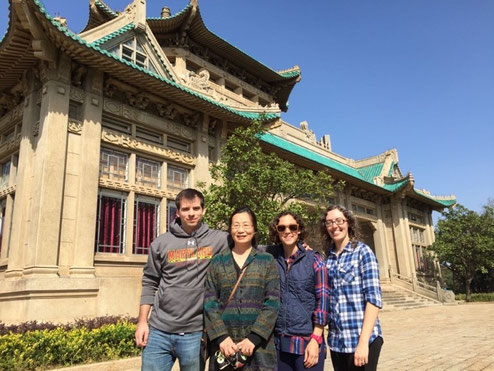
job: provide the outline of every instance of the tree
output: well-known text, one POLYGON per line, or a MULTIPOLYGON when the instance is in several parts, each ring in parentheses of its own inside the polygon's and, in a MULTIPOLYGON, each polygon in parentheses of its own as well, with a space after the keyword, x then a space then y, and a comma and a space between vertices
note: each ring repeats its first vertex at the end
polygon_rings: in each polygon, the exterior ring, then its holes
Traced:
POLYGON ((448 267, 452 270, 454 276, 463 280, 466 292, 466 301, 471 301, 471 284, 477 272, 486 274, 489 268, 494 268, 494 207, 490 204, 485 205, 481 214, 479 214, 460 205, 444 212, 436 227, 436 240, 433 245, 433 249, 437 254, 440 261, 445 262, 448 267))
POLYGON ((321 213, 320 208, 326 205, 329 197, 333 196, 333 187, 334 181, 327 171, 316 171, 299 167, 294 164, 284 160, 272 153, 266 153, 261 149, 260 138, 265 132, 260 121, 254 121, 250 126, 237 128, 229 138, 223 148, 218 164, 212 165, 211 172, 213 183, 205 189, 204 184, 199 186, 203 189, 206 200, 207 208, 205 219, 208 224, 216 228, 224 229, 232 212, 238 207, 247 206, 253 210, 257 217, 259 230, 258 235, 261 243, 268 243, 268 225, 277 213, 288 209, 299 214, 305 221, 307 225, 316 225, 316 221, 321 213))

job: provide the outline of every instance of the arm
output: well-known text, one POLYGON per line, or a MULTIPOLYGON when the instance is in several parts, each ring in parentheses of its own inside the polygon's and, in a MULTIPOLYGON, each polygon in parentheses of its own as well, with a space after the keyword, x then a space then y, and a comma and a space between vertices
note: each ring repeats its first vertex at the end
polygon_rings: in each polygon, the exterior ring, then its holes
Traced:
POLYGON ((379 308, 367 301, 365 309, 363 323, 359 340, 354 356, 354 362, 355 366, 364 365, 368 363, 369 345, 369 340, 373 330, 378 314, 379 308))
POLYGON ((153 243, 150 248, 150 252, 148 256, 148 260, 143 271, 142 285, 141 302, 140 304, 138 321, 135 336, 136 346, 146 346, 149 334, 148 318, 153 304, 156 292, 158 288, 161 276, 161 260, 157 251, 158 249, 158 244, 153 243))
MULTIPOLYGON (((323 335, 323 328, 327 323, 329 296, 328 276, 326 267, 322 259, 319 254, 314 254, 314 260, 313 264, 314 272, 314 282, 316 301, 316 306, 313 312, 313 322, 314 326, 313 331, 313 335, 319 337, 323 335)), ((309 368, 317 364, 319 357, 319 345, 315 339, 311 339, 305 351, 304 360, 304 367, 309 368)))
POLYGON ((364 317, 358 344, 354 356, 354 362, 356 366, 368 363, 369 341, 377 319, 379 310, 382 306, 378 264, 377 259, 369 247, 362 250, 362 255, 359 262, 360 272, 362 276, 363 292, 364 293, 365 305, 364 317))
POLYGON ((135 339, 136 345, 142 347, 146 346, 149 334, 148 317, 151 309, 151 305, 145 304, 140 306, 139 315, 135 335, 135 339))

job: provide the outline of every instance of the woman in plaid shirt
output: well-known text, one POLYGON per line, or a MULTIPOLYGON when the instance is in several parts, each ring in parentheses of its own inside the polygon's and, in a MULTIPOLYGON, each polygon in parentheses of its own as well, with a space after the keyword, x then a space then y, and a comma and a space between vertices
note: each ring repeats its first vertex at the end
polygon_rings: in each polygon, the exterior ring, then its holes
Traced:
POLYGON ((383 343, 381 328, 378 318, 378 311, 382 307, 378 265, 376 258, 370 247, 358 240, 357 221, 354 215, 348 210, 341 206, 330 206, 326 210, 321 220, 320 228, 327 252, 326 264, 328 272, 330 284, 329 334, 328 339, 334 370, 376 370, 381 347, 383 343))

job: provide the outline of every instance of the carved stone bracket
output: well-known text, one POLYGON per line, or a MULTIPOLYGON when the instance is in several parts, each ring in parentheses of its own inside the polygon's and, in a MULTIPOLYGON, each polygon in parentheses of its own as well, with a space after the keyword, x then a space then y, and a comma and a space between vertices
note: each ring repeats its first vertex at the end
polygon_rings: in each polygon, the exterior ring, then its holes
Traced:
POLYGON ((1 190, 0 191, 0 197, 3 197, 9 194, 11 194, 15 193, 16 187, 16 185, 12 185, 12 186, 5 188, 1 190))
POLYGON ((3 126, 22 118, 23 114, 23 109, 22 104, 19 104, 8 112, 3 116, 1 116, 0 121, 0 127, 4 127, 3 126))
POLYGON ((74 64, 72 71, 71 81, 73 86, 79 87, 83 86, 88 70, 86 66, 74 64))
POLYGON ((159 190, 142 186, 136 185, 131 185, 127 183, 118 181, 100 178, 99 183, 100 187, 102 187, 119 191, 129 192, 131 191, 148 196, 159 198, 165 198, 174 199, 178 193, 164 190, 159 190))
POLYGON ((187 154, 161 146, 152 144, 139 140, 128 135, 113 131, 104 128, 102 131, 102 141, 113 144, 118 146, 132 149, 151 154, 167 160, 171 160, 175 162, 184 164, 190 166, 195 166, 197 161, 194 156, 187 154))
POLYGON ((38 120, 33 126, 32 128, 33 136, 35 136, 36 137, 39 133, 39 129, 40 123, 38 120))
POLYGON ((8 153, 13 151, 13 150, 18 148, 20 145, 21 139, 21 135, 19 132, 16 137, 5 143, 0 146, 0 156, 3 156, 8 153))
POLYGON ((83 124, 82 122, 70 120, 68 123, 68 131, 77 135, 81 135, 82 131, 83 124))
POLYGON ((71 87, 70 92, 70 99, 77 102, 82 103, 84 103, 86 95, 85 91, 81 89, 75 87, 71 87))

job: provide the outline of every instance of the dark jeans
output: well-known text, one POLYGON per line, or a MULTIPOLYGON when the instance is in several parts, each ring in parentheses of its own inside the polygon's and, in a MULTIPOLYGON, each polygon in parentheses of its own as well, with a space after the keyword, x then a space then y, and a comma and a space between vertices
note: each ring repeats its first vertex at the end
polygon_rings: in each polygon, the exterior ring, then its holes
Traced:
POLYGON ((377 370, 378 360, 383 342, 382 337, 378 337, 369 345, 369 351, 368 362, 366 365, 358 367, 354 365, 354 353, 343 353, 335 352, 331 351, 331 358, 334 370, 337 371, 373 371, 377 370))
POLYGON ((292 354, 290 353, 277 351, 277 358, 278 366, 277 371, 303 371, 307 370, 318 371, 322 371, 324 368, 324 361, 326 357, 326 344, 322 344, 321 350, 319 354, 319 359, 317 364, 309 369, 304 368, 304 355, 292 354))

